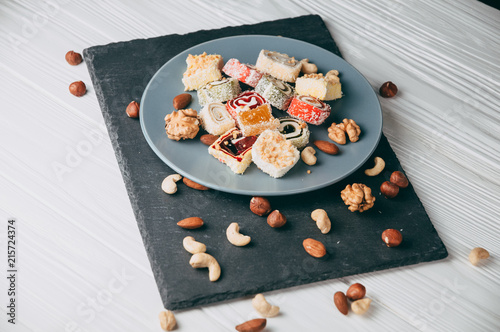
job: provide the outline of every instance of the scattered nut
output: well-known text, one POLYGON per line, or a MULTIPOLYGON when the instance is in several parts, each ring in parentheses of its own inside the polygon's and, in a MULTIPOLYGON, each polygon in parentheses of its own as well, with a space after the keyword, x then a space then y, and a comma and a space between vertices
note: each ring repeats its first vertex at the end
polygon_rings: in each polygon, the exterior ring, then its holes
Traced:
POLYGON ((326 249, 324 245, 319 241, 309 238, 308 238, 303 241, 303 246, 306 252, 310 255, 316 258, 320 258, 326 255, 326 249))
POLYGON ((349 300, 355 301, 363 298, 366 294, 366 289, 363 285, 359 283, 355 283, 349 287, 346 293, 347 298, 351 299, 349 300))
POLYGON ((382 234, 382 239, 386 244, 389 247, 395 247, 400 245, 403 239, 402 235, 399 230, 393 229, 386 229, 382 234))
POLYGON ((206 253, 195 253, 191 258, 189 262, 193 268, 208 268, 209 272, 209 280, 213 282, 218 280, 220 276, 221 272, 220 266, 216 259, 212 256, 206 253))
POLYGON ((262 316, 268 318, 274 317, 278 315, 279 313, 280 307, 278 306, 272 305, 268 303, 263 294, 257 294, 252 301, 252 304, 255 310, 262 316))
POLYGON ((200 137, 200 141, 204 144, 209 146, 213 144, 219 137, 220 136, 209 134, 205 134, 200 137))
POLYGON ((343 315, 347 315, 348 313, 348 304, 346 296, 343 292, 339 291, 335 293, 333 299, 334 299, 334 303, 337 308, 343 315))
POLYGON ((278 210, 274 210, 267 218, 267 222, 271 227, 275 228, 279 228, 285 225, 287 220, 285 216, 278 210))
POLYGON ((397 196, 399 192, 399 187, 395 184, 389 181, 386 181, 381 184, 380 189, 381 193, 387 198, 393 198, 397 196))
POLYGON ((473 249, 472 250, 469 255, 469 260, 473 265, 477 266, 481 260, 486 259, 490 256, 488 251, 485 249, 478 247, 477 247, 473 249))
POLYGON ((252 198, 250 202, 250 210, 255 214, 259 216, 263 216, 269 214, 271 211, 271 207, 270 203, 266 198, 258 196, 252 197, 252 198))
POLYGON ((379 89, 379 92, 382 97, 387 98, 391 98, 395 96, 397 94, 398 90, 397 86, 393 83, 389 81, 384 83, 383 83, 379 89))
POLYGON ((239 227, 238 223, 234 222, 228 226, 228 227, 226 231, 226 235, 229 242, 234 245, 237 246, 244 246, 251 242, 251 237, 249 236, 244 235, 239 232, 239 227))
POLYGON ((200 190, 209 190, 209 188, 200 184, 197 183, 185 177, 183 179, 183 183, 187 186, 193 189, 200 190))
POLYGON ((355 183, 352 185, 347 185, 345 189, 341 191, 341 197, 345 204, 349 206, 348 209, 353 212, 356 211, 363 212, 373 207, 376 199, 372 196, 371 189, 365 185, 360 183, 355 183))
POLYGON ((398 187, 402 188, 406 188, 409 184, 407 177, 401 172, 400 171, 396 171, 392 173, 390 178, 390 182, 396 184, 398 187))
POLYGON ((192 96, 188 93, 184 93, 177 95, 173 100, 173 107, 178 110, 183 109, 189 105, 192 99, 192 96))
POLYGON ((327 141, 321 140, 316 140, 312 142, 317 148, 323 152, 331 155, 335 155, 338 154, 339 150, 339 148, 334 144, 327 141))
POLYGON ((369 308, 372 301, 372 300, 368 298, 363 298, 365 299, 362 299, 355 301, 351 304, 351 308, 353 312, 359 315, 361 315, 367 312, 369 308))
POLYGON ((202 219, 198 217, 190 217, 182 220, 177 223, 178 226, 185 229, 196 229, 202 227, 204 223, 202 219))
POLYGON ((313 74, 317 73, 318 69, 316 65, 312 63, 311 62, 310 64, 308 59, 304 59, 300 61, 302 63, 301 72, 304 74, 313 74))
POLYGON ((172 174, 168 176, 162 181, 161 187, 164 192, 168 194, 172 194, 176 193, 177 189, 177 187, 176 182, 180 180, 182 176, 178 174, 172 174))
POLYGON ((77 81, 70 84, 69 89, 70 93, 78 97, 85 95, 86 91, 86 87, 84 83, 81 81, 77 81))
POLYGON ((78 53, 73 51, 68 51, 65 56, 66 61, 70 64, 70 65, 75 66, 81 63, 82 62, 82 58, 81 54, 78 53))
POLYGON ((349 138, 350 142, 357 142, 359 139, 359 135, 361 134, 361 130, 360 128, 354 120, 350 119, 343 119, 342 123, 338 124, 338 127, 346 132, 349 138))
POLYGON ((317 226, 320 230, 322 234, 327 234, 331 229, 331 222, 325 210, 321 209, 315 209, 311 214, 311 218, 315 221, 317 226))
POLYGON ((173 111, 171 114, 167 114, 165 118, 165 128, 168 138, 177 141, 181 139, 190 139, 194 138, 198 134, 200 122, 197 116, 197 111, 192 109, 182 109, 178 111, 173 111))
POLYGON ((375 165, 373 168, 365 170, 365 174, 368 176, 375 176, 381 173, 385 167, 385 162, 382 158, 378 157, 375 157, 374 159, 375 165))
POLYGON ((185 250, 192 254, 201 253, 207 252, 206 251, 206 245, 202 243, 195 240, 194 237, 190 236, 186 236, 183 240, 183 246, 185 250))
POLYGON ((175 328, 176 324, 176 320, 174 315, 172 311, 168 310, 160 312, 159 317, 161 328, 165 331, 171 331, 175 328))
POLYGON ((267 321, 266 319, 253 319, 236 326, 235 329, 239 332, 257 332, 261 331, 265 328, 267 321))
POLYGON ((315 149, 309 146, 305 148, 304 149, 301 153, 301 158, 305 164, 306 163, 308 165, 315 165, 317 161, 317 158, 314 156, 316 153, 315 149))
POLYGON ((126 109, 126 111, 127 115, 131 118, 137 118, 139 117, 140 107, 139 103, 135 102, 137 101, 133 101, 129 103, 126 109))

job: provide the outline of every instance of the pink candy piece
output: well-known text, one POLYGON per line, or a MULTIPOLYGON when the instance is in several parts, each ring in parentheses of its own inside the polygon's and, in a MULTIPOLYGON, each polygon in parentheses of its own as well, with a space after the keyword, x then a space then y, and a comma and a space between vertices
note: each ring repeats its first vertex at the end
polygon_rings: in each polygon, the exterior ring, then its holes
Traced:
POLYGON ((233 77, 246 84, 250 86, 255 87, 262 76, 263 75, 252 66, 240 63, 239 60, 233 58, 228 60, 222 70, 226 75, 233 77))

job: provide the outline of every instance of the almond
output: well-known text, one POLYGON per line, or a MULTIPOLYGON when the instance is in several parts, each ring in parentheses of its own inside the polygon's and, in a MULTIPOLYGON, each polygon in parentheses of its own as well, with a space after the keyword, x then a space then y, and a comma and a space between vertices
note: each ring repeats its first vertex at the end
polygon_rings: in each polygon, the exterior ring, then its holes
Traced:
POLYGON ((261 331, 265 328, 267 321, 266 319, 253 319, 236 326, 235 329, 240 332, 257 332, 261 331))
POLYGON ((188 105, 189 105, 192 99, 192 96, 188 93, 182 93, 184 94, 177 95, 173 100, 173 107, 178 110, 183 109, 188 105))
POLYGON ((335 155, 338 154, 339 150, 339 148, 334 144, 330 142, 322 140, 316 140, 312 142, 317 148, 323 152, 331 155, 335 155))
POLYGON ((306 252, 310 255, 317 258, 320 258, 326 255, 326 249, 324 245, 319 241, 309 238, 308 238, 303 241, 303 246, 306 252))
POLYGON ((219 137, 219 136, 209 134, 205 134, 200 137, 200 141, 204 144, 209 146, 213 144, 219 137))
POLYGON ((347 315, 348 313, 348 304, 346 295, 343 292, 339 291, 334 294, 334 303, 337 308, 343 315, 347 315))
POLYGON ((200 190, 209 190, 209 188, 200 184, 197 183, 185 177, 183 179, 183 183, 187 186, 193 189, 200 190))
POLYGON ((204 223, 202 219, 198 217, 188 217, 190 218, 186 218, 178 222, 177 225, 181 227, 181 228, 190 229, 196 229, 201 227, 204 223))

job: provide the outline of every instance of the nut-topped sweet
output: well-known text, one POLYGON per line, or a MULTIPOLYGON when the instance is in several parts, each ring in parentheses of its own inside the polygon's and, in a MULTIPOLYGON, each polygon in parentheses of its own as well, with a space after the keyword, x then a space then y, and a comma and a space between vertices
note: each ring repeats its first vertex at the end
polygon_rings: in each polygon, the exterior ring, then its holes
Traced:
POLYGON ((205 51, 202 55, 193 55, 189 54, 186 60, 187 66, 187 70, 184 72, 182 81, 186 91, 199 89, 209 82, 220 80, 222 76, 221 71, 223 64, 223 60, 221 55, 213 54, 208 55, 205 51))

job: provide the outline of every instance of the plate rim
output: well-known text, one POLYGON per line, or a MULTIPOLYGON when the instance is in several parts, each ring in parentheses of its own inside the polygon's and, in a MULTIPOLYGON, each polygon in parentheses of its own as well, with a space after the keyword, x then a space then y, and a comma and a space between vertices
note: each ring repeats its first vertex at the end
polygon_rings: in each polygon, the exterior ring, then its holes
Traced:
POLYGON ((377 102, 376 105, 380 115, 380 126, 375 143, 365 158, 364 158, 348 172, 342 176, 332 181, 328 181, 308 188, 300 188, 283 191, 279 191, 246 190, 229 188, 212 183, 209 183, 202 179, 199 179, 196 175, 188 174, 168 160, 152 141, 148 134, 144 122, 143 102, 149 91, 150 86, 166 65, 175 60, 183 54, 191 50, 213 42, 232 39, 257 38, 268 38, 272 39, 277 38, 289 40, 289 41, 303 43, 323 50, 338 58, 350 67, 370 86, 371 85, 364 75, 352 65, 343 58, 335 53, 320 46, 298 39, 286 37, 270 35, 253 34, 240 35, 217 38, 194 45, 178 53, 162 65, 151 78, 145 88, 141 98, 139 117, 141 129, 144 137, 150 147, 160 159, 164 163, 176 172, 196 182, 212 189, 234 194, 250 196, 283 196, 306 193, 318 190, 342 181, 356 171, 371 157, 378 146, 382 137, 383 121, 383 116, 380 101, 372 87, 373 93, 377 102))

